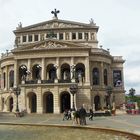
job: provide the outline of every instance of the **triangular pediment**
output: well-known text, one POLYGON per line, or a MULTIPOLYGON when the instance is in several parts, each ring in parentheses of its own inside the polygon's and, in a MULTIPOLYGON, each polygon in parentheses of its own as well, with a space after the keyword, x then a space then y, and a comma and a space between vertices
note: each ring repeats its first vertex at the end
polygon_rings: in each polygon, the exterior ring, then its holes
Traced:
POLYGON ((35 50, 41 50, 56 49, 66 49, 79 48, 79 49, 83 48, 87 49, 85 48, 90 48, 90 47, 85 45, 72 43, 70 42, 59 41, 54 39, 47 39, 47 40, 36 43, 31 44, 20 47, 20 46, 16 48, 13 50, 14 52, 18 51, 22 51, 35 50))
POLYGON ((45 22, 40 23, 25 27, 19 26, 21 27, 17 27, 17 31, 16 29, 15 32, 22 31, 31 31, 38 30, 51 29, 55 29, 60 28, 58 29, 68 28, 66 29, 71 28, 84 28, 91 27, 98 28, 95 24, 91 23, 93 24, 88 24, 77 22, 62 20, 56 19, 52 19, 54 20, 50 20, 45 22))

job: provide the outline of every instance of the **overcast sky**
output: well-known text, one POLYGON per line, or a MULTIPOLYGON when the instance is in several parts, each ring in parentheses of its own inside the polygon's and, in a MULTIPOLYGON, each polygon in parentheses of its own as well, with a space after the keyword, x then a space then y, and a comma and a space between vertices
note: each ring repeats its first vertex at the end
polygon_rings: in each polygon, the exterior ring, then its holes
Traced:
POLYGON ((128 93, 128 90, 132 87, 136 89, 137 94, 140 94, 140 0, 0 0, 0 51, 4 52, 8 49, 13 49, 14 36, 13 31, 17 26, 19 22, 22 22, 23 26, 27 26, 33 24, 49 20, 51 20, 53 16, 50 12, 56 8, 61 11, 57 18, 64 20, 68 20, 81 22, 88 23, 91 18, 93 18, 95 23, 100 27, 98 34, 99 45, 103 45, 104 50, 105 49, 109 48, 112 55, 116 56, 117 55, 121 55, 126 61, 124 65, 124 68, 126 93, 128 93))

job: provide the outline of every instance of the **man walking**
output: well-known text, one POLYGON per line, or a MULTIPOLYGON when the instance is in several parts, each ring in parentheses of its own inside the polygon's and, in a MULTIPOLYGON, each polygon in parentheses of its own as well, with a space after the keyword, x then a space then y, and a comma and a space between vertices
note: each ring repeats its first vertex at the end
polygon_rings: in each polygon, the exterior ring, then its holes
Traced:
POLYGON ((82 106, 79 111, 80 119, 80 124, 82 125, 86 125, 86 111, 84 107, 82 106))

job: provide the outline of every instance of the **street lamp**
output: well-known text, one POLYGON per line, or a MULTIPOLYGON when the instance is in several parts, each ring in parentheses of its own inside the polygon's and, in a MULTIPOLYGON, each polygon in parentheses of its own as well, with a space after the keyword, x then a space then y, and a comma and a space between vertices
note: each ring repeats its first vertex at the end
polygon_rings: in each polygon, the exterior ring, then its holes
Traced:
POLYGON ((16 112, 19 112, 18 99, 19 94, 20 96, 21 88, 19 86, 18 87, 14 87, 13 90, 14 94, 15 94, 17 99, 16 104, 16 112))
POLYGON ((78 88, 77 84, 72 84, 69 89, 70 89, 70 91, 73 97, 73 110, 75 110, 74 95, 76 94, 76 93, 78 89, 78 88))

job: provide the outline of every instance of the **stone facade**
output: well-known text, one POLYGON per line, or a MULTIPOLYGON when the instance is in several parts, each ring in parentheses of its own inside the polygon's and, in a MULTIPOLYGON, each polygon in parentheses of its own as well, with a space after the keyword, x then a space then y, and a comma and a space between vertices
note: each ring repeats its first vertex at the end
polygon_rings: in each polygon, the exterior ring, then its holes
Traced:
POLYGON ((93 107, 97 110, 105 108, 107 105, 107 100, 106 86, 112 86, 111 102, 114 100, 117 106, 118 106, 124 102, 124 89, 123 66, 124 61, 121 56, 112 56, 108 50, 104 50, 102 46, 98 47, 97 33, 99 27, 93 22, 88 24, 70 21, 61 20, 57 18, 53 18, 55 19, 44 22, 25 27, 20 24, 14 32, 15 36, 15 44, 13 49, 9 52, 3 53, 0 60, 1 86, 0 111, 16 111, 17 99, 12 89, 18 86, 22 89, 19 96, 18 95, 19 110, 23 110, 26 109, 28 113, 62 113, 66 109, 72 108, 73 104, 73 96, 70 92, 70 86, 74 84, 78 85, 77 91, 74 97, 75 107, 78 108, 83 104, 88 109, 93 107))

